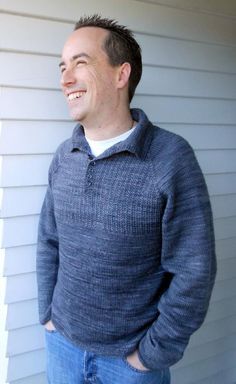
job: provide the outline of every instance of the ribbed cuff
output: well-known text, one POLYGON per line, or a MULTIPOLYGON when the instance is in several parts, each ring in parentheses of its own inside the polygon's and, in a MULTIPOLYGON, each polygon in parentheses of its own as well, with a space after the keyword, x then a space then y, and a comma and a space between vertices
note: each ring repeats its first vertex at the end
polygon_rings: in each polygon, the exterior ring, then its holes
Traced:
POLYGON ((46 312, 42 314, 40 314, 39 319, 40 323, 43 325, 45 325, 51 318, 51 305, 46 312))

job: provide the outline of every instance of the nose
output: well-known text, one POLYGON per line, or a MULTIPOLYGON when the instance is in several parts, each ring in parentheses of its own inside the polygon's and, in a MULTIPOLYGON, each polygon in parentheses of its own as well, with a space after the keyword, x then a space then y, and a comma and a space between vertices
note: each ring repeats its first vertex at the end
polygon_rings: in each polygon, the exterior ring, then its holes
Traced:
POLYGON ((66 69, 62 72, 61 77, 61 84, 63 87, 67 87, 73 85, 76 81, 76 79, 74 75, 73 70, 69 69, 66 69))

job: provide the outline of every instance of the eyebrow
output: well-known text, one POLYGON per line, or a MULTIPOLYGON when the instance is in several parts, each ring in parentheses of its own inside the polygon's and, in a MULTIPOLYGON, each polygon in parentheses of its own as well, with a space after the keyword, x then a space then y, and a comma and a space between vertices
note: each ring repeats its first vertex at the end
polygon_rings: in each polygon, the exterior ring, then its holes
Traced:
MULTIPOLYGON (((89 55, 83 52, 78 54, 77 54, 73 56, 72 57, 70 60, 72 62, 79 58, 83 57, 90 58, 91 58, 89 55)), ((63 61, 59 63, 59 67, 64 66, 65 64, 65 62, 63 61)))

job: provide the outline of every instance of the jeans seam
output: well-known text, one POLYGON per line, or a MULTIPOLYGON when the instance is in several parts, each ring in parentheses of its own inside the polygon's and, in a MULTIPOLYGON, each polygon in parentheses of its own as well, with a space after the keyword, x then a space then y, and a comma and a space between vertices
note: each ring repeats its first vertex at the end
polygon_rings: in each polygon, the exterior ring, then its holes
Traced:
POLYGON ((86 377, 86 356, 87 358, 86 354, 86 350, 83 355, 83 372, 85 383, 87 378, 86 377))
POLYGON ((165 379, 164 375, 164 371, 162 369, 161 378, 161 384, 164 384, 164 379, 165 379))

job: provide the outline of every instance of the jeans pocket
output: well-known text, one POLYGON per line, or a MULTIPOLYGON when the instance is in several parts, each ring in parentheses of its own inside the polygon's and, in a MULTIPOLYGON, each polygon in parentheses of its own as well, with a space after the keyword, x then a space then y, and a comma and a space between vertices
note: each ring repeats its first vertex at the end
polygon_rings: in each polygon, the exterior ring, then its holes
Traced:
POLYGON ((133 366, 128 362, 127 358, 123 357, 125 358, 122 358, 123 361, 127 368, 136 373, 143 374, 148 374, 152 372, 154 371, 148 369, 146 370, 142 370, 137 368, 133 366))

